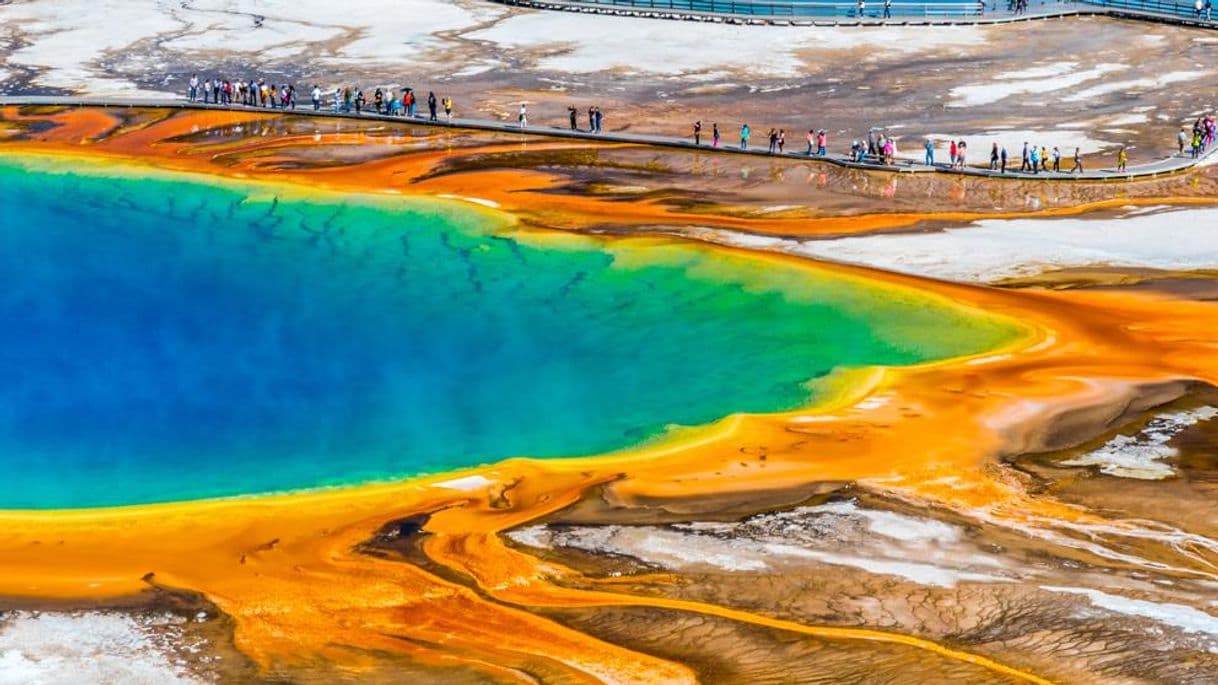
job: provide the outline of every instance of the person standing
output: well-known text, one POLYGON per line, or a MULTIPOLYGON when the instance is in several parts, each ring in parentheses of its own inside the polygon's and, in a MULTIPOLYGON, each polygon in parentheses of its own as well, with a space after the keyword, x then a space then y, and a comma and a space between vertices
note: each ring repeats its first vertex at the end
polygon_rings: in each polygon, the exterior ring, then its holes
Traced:
POLYGON ((742 125, 740 135, 740 150, 748 150, 748 145, 750 133, 750 126, 746 123, 742 125))
POLYGON ((1032 170, 1030 166, 1030 157, 1028 143, 1025 141, 1023 145, 1022 158, 1020 172, 1027 172, 1032 170))
POLYGON ((595 132, 599 134, 603 131, 603 113, 600 107, 598 105, 595 109, 595 132))
POLYGON ((451 96, 447 96, 443 99, 442 103, 446 116, 446 120, 449 125, 452 125, 453 107, 453 102, 451 96))
POLYGON ((993 171, 997 170, 999 166, 999 161, 1000 155, 998 143, 994 142, 992 146, 990 158, 990 164, 989 169, 993 171))
POLYGON ((925 152, 924 163, 927 166, 934 166, 934 144, 931 138, 927 138, 924 145, 925 152))
POLYGON ((196 73, 189 80, 188 98, 190 102, 196 102, 198 94, 199 80, 196 73))
POLYGON ((1119 172, 1123 172, 1127 171, 1127 152, 1126 147, 1122 146, 1118 152, 1117 159, 1117 165, 1116 170, 1119 172))
POLYGON ((1077 170, 1080 174, 1084 173, 1084 170, 1081 158, 1080 149, 1076 147, 1073 157, 1073 166, 1070 172, 1072 174, 1077 170))
POLYGON ((1181 128, 1177 136, 1178 146, 1178 154, 1183 155, 1185 146, 1188 139, 1185 128, 1181 127, 1181 128))
POLYGON ((953 139, 950 143, 949 148, 950 168, 955 168, 957 160, 958 152, 957 142, 953 139))
POLYGON ((589 131, 590 133, 595 132, 595 107, 589 106, 587 113, 588 117, 589 131))
POLYGON ((437 121, 437 99, 433 91, 429 91, 427 102, 429 113, 429 121, 437 121))
POLYGON ((965 140, 960 140, 957 146, 957 158, 958 168, 962 170, 964 169, 966 161, 967 144, 965 140))
POLYGON ((1048 164, 1048 151, 1047 147, 1042 145, 1040 149, 1041 171, 1048 172, 1049 169, 1048 164))
POLYGON ((374 105, 377 115, 382 114, 384 110, 384 91, 378 86, 374 92, 374 105))
POLYGON ((202 85, 203 101, 204 104, 208 104, 210 95, 211 87, 210 79, 205 79, 202 85))
POLYGON ((769 144, 768 149, 769 154, 773 154, 776 152, 778 135, 776 130, 772 128, 768 134, 768 140, 769 144))
POLYGON ((700 137, 702 129, 702 122, 698 120, 694 123, 693 130, 693 137, 695 146, 700 146, 700 137))
POLYGON ((856 10, 858 18, 863 18, 865 15, 865 0, 857 0, 857 5, 856 10))
POLYGON ((1000 173, 1005 174, 1007 170, 1008 153, 1006 148, 1002 145, 1000 152, 1000 173))
POLYGON ((577 130, 577 123, 578 111, 576 107, 572 106, 568 106, 569 120, 570 126, 570 130, 575 131, 577 130))
POLYGON ((1036 174, 1040 174, 1040 148, 1036 146, 1032 146, 1030 153, 1030 162, 1032 173, 1036 174))
POLYGON ((721 136, 719 128, 716 121, 712 126, 712 148, 718 148, 719 146, 721 136))
POLYGON ((319 86, 315 84, 312 90, 311 95, 312 102, 314 111, 319 111, 322 103, 322 94, 319 86))
POLYGON ((820 129, 817 134, 817 155, 824 158, 827 154, 827 134, 824 129, 820 129))
POLYGON ((212 95, 214 104, 221 104, 220 99, 220 91, 221 83, 220 79, 213 79, 212 82, 212 95))
POLYGON ((815 148, 816 134, 814 129, 810 129, 807 134, 806 138, 807 142, 807 149, 806 154, 810 157, 814 154, 815 148))
POLYGON ((524 130, 527 126, 527 104, 522 102, 519 109, 518 118, 518 122, 520 129, 524 130))
POLYGON ((1060 167, 1061 153, 1059 147, 1055 146, 1052 151, 1053 163, 1053 173, 1060 173, 1060 167))
POLYGON ((892 0, 884 0, 883 5, 883 19, 891 19, 891 14, 892 0))

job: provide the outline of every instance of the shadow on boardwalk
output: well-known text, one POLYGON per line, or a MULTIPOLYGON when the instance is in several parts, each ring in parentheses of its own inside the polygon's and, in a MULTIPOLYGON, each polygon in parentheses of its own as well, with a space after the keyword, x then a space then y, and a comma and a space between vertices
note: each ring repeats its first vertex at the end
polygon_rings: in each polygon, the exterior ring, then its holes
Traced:
POLYGON ((1121 181, 1155 178, 1183 172, 1207 162, 1218 150, 1218 145, 1212 146, 1196 158, 1186 153, 1147 163, 1131 165, 1124 171, 1101 169, 1078 174, 1043 172, 1038 174, 1014 171, 1000 172, 981 167, 954 168, 946 164, 928 165, 902 159, 891 165, 869 161, 853 161, 849 157, 833 155, 817 156, 791 152, 773 154, 763 149, 742 149, 737 146, 724 145, 714 148, 707 144, 695 145, 690 139, 648 134, 617 132, 595 133, 567 128, 540 126, 522 128, 515 124, 482 119, 454 118, 451 123, 429 120, 425 117, 406 117, 365 112, 360 114, 326 110, 261 108, 252 106, 207 104, 176 99, 100 98, 65 96, 0 96, 0 106, 66 106, 124 108, 142 107, 256 112, 325 118, 381 121, 433 127, 471 129, 540 137, 564 138, 702 151, 708 153, 816 161, 848 168, 893 173, 937 173, 997 179, 1037 180, 1046 182, 1121 181))

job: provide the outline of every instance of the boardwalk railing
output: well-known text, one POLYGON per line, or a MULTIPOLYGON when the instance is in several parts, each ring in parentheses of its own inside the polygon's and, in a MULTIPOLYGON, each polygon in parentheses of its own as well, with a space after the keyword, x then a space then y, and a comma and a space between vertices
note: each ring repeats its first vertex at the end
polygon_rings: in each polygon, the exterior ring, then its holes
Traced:
MULTIPOLYGON (((769 2, 742 0, 571 0, 577 5, 604 6, 653 11, 664 11, 766 17, 818 17, 879 19, 884 17, 883 0, 872 0, 860 8, 857 2, 806 2, 802 0, 791 0, 787 2, 769 2)), ((891 17, 978 17, 995 10, 994 0, 987 4, 984 0, 955 2, 893 2, 889 9, 891 17)))
POLYGON ((1110 9, 1153 14, 1185 19, 1197 22, 1212 22, 1212 12, 1204 9, 1199 13, 1195 10, 1194 4, 1190 2, 1176 2, 1169 0, 1082 0, 1088 4, 1110 9))
MULTIPOLYGON (((675 15, 695 15, 770 18, 809 18, 879 20, 886 18, 883 0, 865 0, 861 8, 859 2, 823 2, 812 0, 767 1, 763 0, 551 0, 497 0, 502 3, 575 10, 601 8, 631 10, 653 14, 669 12, 675 15)), ((904 0, 892 2, 887 9, 887 15, 894 19, 976 19, 990 17, 1013 17, 1015 8, 1013 0, 960 0, 944 2, 914 2, 904 0)), ((1031 0, 1028 13, 1061 13, 1077 8, 1081 0, 1031 0)))
POLYGON ((725 22, 812 23, 818 21, 872 24, 887 22, 925 24, 950 23, 997 23, 1078 15, 1114 15, 1195 26, 1218 27, 1210 10, 1196 11, 1190 0, 1031 0, 1017 13, 1014 0, 952 0, 936 2, 893 1, 886 10, 882 0, 835 2, 812 0, 494 0, 501 3, 545 9, 639 15, 677 19, 683 18, 725 22))

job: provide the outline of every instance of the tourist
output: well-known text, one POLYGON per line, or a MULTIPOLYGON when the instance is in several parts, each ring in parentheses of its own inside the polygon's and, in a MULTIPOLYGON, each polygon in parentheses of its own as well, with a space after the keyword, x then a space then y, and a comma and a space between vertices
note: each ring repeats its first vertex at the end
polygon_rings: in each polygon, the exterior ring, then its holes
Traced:
POLYGON ((413 89, 407 88, 405 96, 408 115, 411 119, 417 117, 417 97, 414 92, 413 89))
POLYGON ((998 170, 1000 153, 998 143, 994 142, 991 149, 989 170, 993 171, 998 170))
POLYGON ((350 87, 348 86, 343 88, 342 94, 343 98, 343 112, 350 112, 353 104, 353 94, 350 87))
POLYGON ((865 4, 865 0, 857 0, 857 5, 856 9, 857 13, 857 17, 861 18, 865 16, 865 11, 866 7, 865 4))
POLYGON ((1060 173, 1060 167, 1061 153, 1059 147, 1055 146, 1052 151, 1053 163, 1053 173, 1060 173))
POLYGON ((949 155, 950 161, 949 168, 955 168, 958 154, 958 148, 957 143, 954 139, 950 141, 949 151, 949 155))
POLYGON ((1203 142, 1200 131, 1195 131, 1192 140, 1192 158, 1195 159, 1199 157, 1203 142))
POLYGON ((785 129, 779 129, 777 139, 777 144, 778 154, 781 155, 784 153, 785 141, 785 129))
POLYGON ((827 134, 824 129, 820 129, 817 134, 817 153, 819 157, 825 157, 827 154, 827 147, 828 143, 827 138, 827 134))
POLYGON ((809 157, 813 155, 815 147, 816 137, 816 132, 810 128, 806 136, 807 145, 807 149, 806 153, 809 157))
POLYGON ((1041 171, 1048 172, 1048 151, 1046 146, 1042 145, 1040 148, 1040 155, 1041 171))
POLYGON ((311 92, 311 98, 314 111, 319 111, 322 104, 322 93, 318 85, 315 84, 311 92))
POLYGON ((1202 15, 1204 5, 1203 4, 1203 0, 1194 0, 1194 10, 1195 18, 1200 19, 1202 15))
POLYGON ((932 139, 927 138, 924 145, 925 152, 924 163, 927 166, 934 166, 934 154, 935 148, 932 139))
POLYGON ((1118 152, 1117 159, 1117 165, 1116 170, 1119 172, 1125 172, 1127 169, 1127 154, 1126 147, 1122 146, 1118 152))
POLYGON ((1076 170, 1081 175, 1084 171, 1084 170, 1081 158, 1080 149, 1076 147, 1073 157, 1073 166, 1070 172, 1072 175, 1076 170))
POLYGON ((341 110, 342 92, 340 87, 336 87, 333 94, 333 98, 332 109, 333 113, 337 113, 341 110))
POLYGON ((569 122, 571 131, 575 131, 578 129, 577 124, 578 109, 574 106, 568 106, 569 122))
POLYGON ((587 111, 589 129, 588 130, 590 133, 595 131, 595 107, 590 105, 587 111))
POLYGON ((603 129, 603 112, 598 105, 595 109, 595 132, 599 134, 603 129))
POLYGON ((1032 173, 1036 174, 1040 174, 1040 147, 1033 145, 1030 151, 1030 155, 1029 159, 1032 173))
POLYGON ((712 148, 718 148, 720 143, 721 135, 720 130, 716 121, 712 125, 712 148))
POLYGON ((453 101, 450 95, 442 99, 442 105, 446 115, 446 120, 449 125, 452 125, 453 109, 453 101))
POLYGON ((523 130, 527 127, 527 108, 526 103, 522 102, 519 109, 518 118, 518 122, 519 128, 523 130))
POLYGON ((966 162, 967 143, 963 140, 960 140, 957 145, 957 163, 959 169, 963 170, 966 162))
POLYGON ((742 125, 740 135, 740 150, 748 150, 748 145, 750 133, 750 128, 747 123, 742 125))
POLYGON ((769 132, 768 137, 769 145, 768 152, 771 154, 775 154, 777 147, 778 134, 776 130, 772 128, 769 132))
POLYGON ((884 0, 883 5, 883 18, 887 19, 891 18, 891 14, 892 0, 884 0))
POLYGON ((366 100, 361 88, 357 88, 354 95, 354 101, 355 111, 357 115, 362 113, 366 100))
POLYGON ((1022 157, 1020 172, 1027 172, 1032 170, 1030 164, 1030 157, 1028 144, 1025 140, 1023 144, 1022 157))
POLYGON ((896 150, 895 140, 887 136, 882 147, 884 159, 884 163, 890 166, 894 165, 896 150))
POLYGON ((1186 144, 1191 139, 1186 133, 1186 128, 1181 127, 1177 137, 1178 145, 1178 154, 1183 155, 1186 144))
POLYGON ((190 102, 195 102, 197 98, 199 84, 199 80, 196 73, 189 80, 188 98, 190 102))
POLYGON ((377 87, 374 92, 374 105, 377 115, 384 113, 384 91, 379 87, 377 87))
POLYGON ((700 137, 702 128, 702 124, 700 120, 699 120, 694 123, 693 130, 693 137, 695 146, 700 146, 700 137))
POLYGON ((1005 146, 1002 146, 1000 152, 1000 173, 1004 175, 1007 171, 1008 152, 1005 146))
POLYGON ((429 121, 437 121, 437 107, 438 101, 433 91, 429 91, 427 102, 429 113, 429 121))
POLYGON ((207 105, 210 101, 209 99, 210 97, 211 85, 210 78, 204 80, 202 87, 203 97, 203 103, 207 105))
POLYGON ((219 95, 220 89, 220 80, 215 78, 212 82, 212 98, 213 104, 220 104, 220 99, 219 95))

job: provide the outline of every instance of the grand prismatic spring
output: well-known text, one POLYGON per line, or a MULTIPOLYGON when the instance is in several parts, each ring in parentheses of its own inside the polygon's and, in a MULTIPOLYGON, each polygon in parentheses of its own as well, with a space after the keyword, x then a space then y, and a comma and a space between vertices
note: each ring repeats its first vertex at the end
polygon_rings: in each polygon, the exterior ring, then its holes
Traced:
POLYGON ((1218 683, 1218 324, 1215 178, 1210 168, 1128 185, 911 176, 626 144, 277 112, 11 104, 0 106, 0 491, 0 683, 1218 683))

